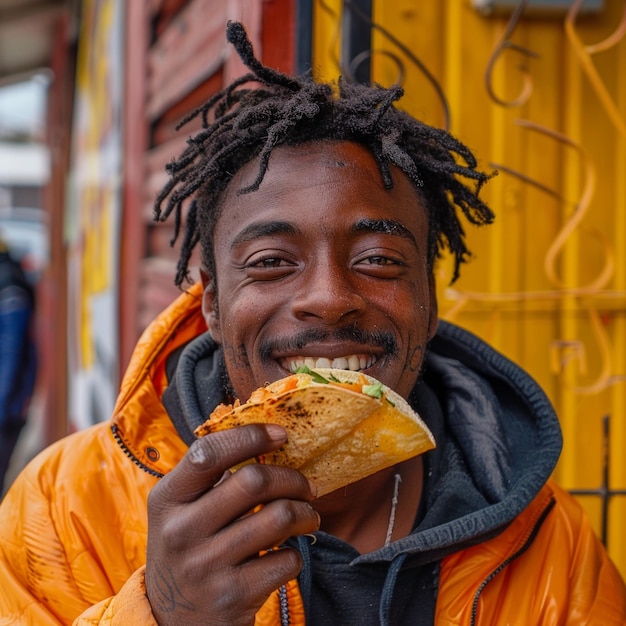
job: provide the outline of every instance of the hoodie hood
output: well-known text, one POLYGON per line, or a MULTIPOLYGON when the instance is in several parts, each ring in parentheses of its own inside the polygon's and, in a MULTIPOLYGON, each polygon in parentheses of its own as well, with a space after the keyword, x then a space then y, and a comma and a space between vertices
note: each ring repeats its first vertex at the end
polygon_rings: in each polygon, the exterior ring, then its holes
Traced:
POLYGON ((166 372, 170 383, 163 394, 162 400, 181 438, 189 446, 195 439, 194 430, 206 421, 213 410, 220 404, 226 401, 225 390, 229 385, 222 352, 207 331, 169 356, 166 365, 166 372))
MULTIPOLYGON (((453 324, 442 321, 426 355, 423 375, 408 399, 431 429, 437 442, 436 449, 426 453, 425 506, 423 516, 412 534, 374 552, 358 557, 354 563, 388 562, 403 554, 408 565, 435 561, 452 552, 498 534, 527 506, 547 480, 555 467, 562 447, 561 431, 551 403, 535 381, 520 368, 477 337, 453 324)), ((194 439, 193 430, 205 421, 215 406, 224 401, 224 390, 228 384, 220 349, 206 332, 169 356, 167 367, 169 384, 161 398, 182 439, 189 445, 194 439)))
POLYGON ((453 324, 440 322, 437 334, 430 344, 425 361, 423 376, 410 397, 421 397, 422 414, 435 436, 438 448, 425 454, 426 472, 425 514, 412 534, 372 553, 359 557, 358 562, 391 561, 401 554, 408 555, 407 565, 439 560, 457 550, 481 542, 498 534, 531 502, 553 472, 562 448, 561 428, 551 403, 540 387, 526 372, 473 334, 453 324))

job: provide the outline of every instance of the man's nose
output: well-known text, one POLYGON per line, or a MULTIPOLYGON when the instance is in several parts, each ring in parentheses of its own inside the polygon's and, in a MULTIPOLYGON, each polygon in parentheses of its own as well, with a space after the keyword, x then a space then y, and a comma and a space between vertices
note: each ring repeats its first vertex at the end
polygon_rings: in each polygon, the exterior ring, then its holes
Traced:
POLYGON ((366 305, 362 294, 357 285, 357 280, 351 274, 348 268, 343 268, 337 265, 325 264, 313 268, 309 268, 302 274, 302 279, 293 296, 291 302, 292 311, 295 317, 301 320, 314 319, 330 325, 334 324, 347 317, 357 316, 364 310, 366 305))

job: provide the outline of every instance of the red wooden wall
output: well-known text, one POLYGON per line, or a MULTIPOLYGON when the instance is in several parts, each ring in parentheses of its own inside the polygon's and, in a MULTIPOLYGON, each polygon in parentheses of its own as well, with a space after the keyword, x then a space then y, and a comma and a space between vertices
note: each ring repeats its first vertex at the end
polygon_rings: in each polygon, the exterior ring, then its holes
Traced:
POLYGON ((186 139, 199 125, 194 121, 178 132, 174 128, 185 115, 245 70, 225 39, 225 27, 229 19, 241 21, 245 26, 258 54, 264 63, 288 72, 294 69, 294 28, 295 0, 147 0, 143 2, 130 2, 127 6, 127 90, 125 124, 125 179, 121 290, 121 366, 125 367, 139 334, 154 317, 180 293, 173 283, 178 247, 172 249, 169 243, 173 230, 172 222, 153 223, 152 209, 155 196, 166 181, 165 164, 183 152, 186 139))

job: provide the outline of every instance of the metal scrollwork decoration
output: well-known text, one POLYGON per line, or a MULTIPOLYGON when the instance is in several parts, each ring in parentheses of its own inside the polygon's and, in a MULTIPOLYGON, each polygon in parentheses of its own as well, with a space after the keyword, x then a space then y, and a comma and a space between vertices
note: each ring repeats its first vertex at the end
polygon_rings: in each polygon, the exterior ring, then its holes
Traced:
MULTIPOLYGON (((580 394, 593 394, 626 379, 623 375, 612 375, 613 368, 610 345, 599 311, 590 304, 597 298, 625 298, 626 294, 605 289, 614 274, 615 266, 613 249, 605 236, 599 231, 592 231, 601 241, 605 254, 603 266, 595 278, 585 285, 569 286, 558 275, 558 258, 563 249, 589 210, 595 189, 596 175, 592 160, 582 147, 567 136, 527 120, 515 120, 517 124, 527 129, 547 136, 576 151, 581 160, 583 176, 583 185, 580 196, 575 202, 567 201, 562 195, 543 184, 511 168, 494 163, 490 165, 518 178, 553 197, 574 206, 574 211, 558 233, 547 251, 544 262, 544 268, 547 276, 555 287, 553 291, 507 294, 508 299, 528 300, 537 299, 561 299, 565 297, 581 298, 581 309, 586 313, 595 342, 596 347, 600 354, 601 370, 595 380, 586 385, 575 386, 573 391, 580 394)), ((585 373, 584 360, 584 346, 577 344, 576 360, 581 366, 581 373, 585 373)), ((562 347, 558 342, 554 342, 553 349, 560 352, 562 347)), ((565 364, 560 362, 554 369, 560 371, 565 364)), ((498 294, 491 294, 492 298, 497 299, 498 294)), ((475 299, 481 298, 476 294, 475 299)))
POLYGON ((485 83, 487 92, 494 102, 502 106, 509 107, 516 107, 525 104, 531 96, 533 89, 533 83, 532 78, 525 65, 520 65, 519 68, 522 74, 523 80, 521 91, 517 97, 511 100, 506 100, 500 97, 496 94, 492 84, 494 67, 497 62, 505 50, 512 50, 517 52, 524 56, 532 58, 539 58, 539 54, 529 49, 514 43, 510 39, 518 24, 529 0, 521 0, 517 6, 508 23, 504 33, 488 60, 485 71, 485 83))
MULTIPOLYGON (((377 31, 405 57, 411 63, 416 66, 435 91, 443 111, 443 129, 450 130, 450 107, 446 96, 439 82, 426 66, 412 50, 384 27, 371 19, 351 0, 344 0, 343 5, 344 11, 350 11, 373 30, 377 31)), ((406 73, 403 61, 399 54, 389 49, 373 50, 363 52, 349 62, 348 67, 337 60, 337 64, 346 79, 353 80, 358 65, 375 54, 384 55, 395 63, 398 69, 397 84, 402 86, 406 73)), ((339 24, 339 16, 322 0, 318 0, 319 6, 339 24)), ((337 28, 333 37, 333 49, 339 36, 339 31, 337 28)))
POLYGON ((595 44, 585 45, 581 40, 576 31, 575 25, 583 0, 574 0, 565 20, 565 32, 569 42, 579 61, 581 66, 597 95, 608 117, 621 135, 626 139, 626 123, 599 74, 591 58, 593 54, 607 50, 621 42, 626 35, 626 2, 624 2, 622 19, 614 32, 602 41, 595 44))

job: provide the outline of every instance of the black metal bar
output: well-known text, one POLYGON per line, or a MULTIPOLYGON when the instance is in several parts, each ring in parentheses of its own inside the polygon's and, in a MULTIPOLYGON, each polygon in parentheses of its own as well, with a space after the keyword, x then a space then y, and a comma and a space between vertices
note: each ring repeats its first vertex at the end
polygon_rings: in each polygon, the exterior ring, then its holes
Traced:
POLYGON ((341 64, 345 75, 354 81, 364 83, 370 82, 371 78, 372 10, 372 0, 344 0, 342 15, 341 64))
POLYGON ((602 498, 601 538, 604 545, 607 543, 608 527, 608 514, 609 500, 611 496, 609 478, 610 458, 610 428, 608 415, 603 416, 603 457, 601 498, 602 498))
POLYGON ((297 75, 301 75, 310 71, 312 67, 313 33, 313 4, 314 0, 297 0, 295 8, 296 13, 295 20, 296 39, 295 42, 295 71, 297 75))
POLYGON ((610 415, 603 416, 603 433, 602 474, 602 483, 598 489, 588 489, 570 490, 570 494, 578 496, 597 496, 601 498, 601 539, 603 544, 607 546, 608 532, 609 504, 612 497, 617 496, 626 496, 626 490, 612 490, 610 487, 610 415))

